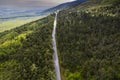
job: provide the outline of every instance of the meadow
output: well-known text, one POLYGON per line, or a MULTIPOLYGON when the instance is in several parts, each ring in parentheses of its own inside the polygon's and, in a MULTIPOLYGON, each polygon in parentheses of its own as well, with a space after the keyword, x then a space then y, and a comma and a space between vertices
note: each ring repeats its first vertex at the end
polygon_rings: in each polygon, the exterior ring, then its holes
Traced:
POLYGON ((38 16, 36 17, 26 18, 22 18, 12 19, 4 21, 1 21, 0 24, 0 32, 4 32, 4 31, 12 29, 23 25, 37 20, 42 18, 46 16, 38 16))

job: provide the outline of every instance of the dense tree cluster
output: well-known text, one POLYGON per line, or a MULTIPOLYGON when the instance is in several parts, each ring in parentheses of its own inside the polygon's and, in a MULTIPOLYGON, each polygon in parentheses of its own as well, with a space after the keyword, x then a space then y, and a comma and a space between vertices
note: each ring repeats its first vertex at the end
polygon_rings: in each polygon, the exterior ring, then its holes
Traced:
POLYGON ((106 3, 115 5, 119 5, 120 4, 120 0, 100 0, 103 2, 101 3, 106 3))
POLYGON ((120 16, 115 17, 106 15, 101 15, 103 14, 93 16, 85 11, 79 12, 75 11, 73 12, 69 10, 69 12, 66 11, 66 12, 61 11, 59 14, 58 19, 57 38, 57 42, 58 48, 59 53, 61 62, 61 70, 64 74, 62 75, 64 76, 63 79, 66 80, 120 80, 120 25, 120 16))
MULTIPOLYGON (((119 2, 120 0, 89 0, 83 4, 82 5, 81 3, 82 7, 79 5, 73 7, 67 8, 59 12, 58 17, 56 34, 57 42, 57 46, 60 62, 61 74, 62 80, 120 80, 120 25, 120 13, 119 15, 120 9, 119 2), (99 3, 99 2, 103 2, 104 3, 99 3), (110 5, 107 4, 110 3, 110 5)), ((52 54, 53 56, 52 43, 52 32, 53 26, 54 14, 40 20, 35 21, 31 23, 27 24, 24 25, 11 30, 0 33, 0 80, 55 80, 55 75, 52 54)))
POLYGON ((92 8, 87 9, 86 12, 90 14, 94 16, 96 15, 100 15, 111 16, 120 16, 119 12, 120 14, 120 5, 114 5, 116 6, 110 5, 103 5, 105 6, 102 5, 100 6, 96 6, 92 8), (93 15, 93 14, 94 14, 95 15, 93 15))
POLYGON ((2 45, 2 47, 0 47, 0 80, 54 80, 55 78, 53 62, 52 54, 53 54, 51 37, 53 25, 53 20, 54 20, 52 16, 49 16, 45 18, 29 24, 27 24, 17 28, 10 31, 6 31, 6 32, 0 34, 0 45, 2 45), (21 36, 19 35, 24 34, 24 33, 26 34, 21 36), (29 32, 29 33, 25 33, 27 32, 29 32))

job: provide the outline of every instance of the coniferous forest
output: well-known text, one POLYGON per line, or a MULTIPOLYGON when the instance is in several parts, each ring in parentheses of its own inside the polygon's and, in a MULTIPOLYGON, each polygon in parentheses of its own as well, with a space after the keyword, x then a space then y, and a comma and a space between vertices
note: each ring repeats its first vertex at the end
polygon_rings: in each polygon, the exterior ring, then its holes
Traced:
POLYGON ((53 80, 55 79, 53 63, 52 58, 53 50, 52 52, 52 47, 51 38, 52 30, 53 16, 50 16, 48 17, 29 24, 27 24, 15 29, 1 33, 0 36, 0 57, 0 80, 53 80))
MULTIPOLYGON (((60 63, 60 67, 61 75, 62 80, 120 80, 120 0, 87 0, 89 1, 69 7, 62 10, 58 13, 57 22, 57 28, 56 32, 57 46, 60 63)), ((4 32, 0 33, 0 80, 55 80, 55 75, 53 58, 52 35, 53 26, 54 18, 55 14, 53 13, 48 16, 42 19, 24 25, 4 32)))

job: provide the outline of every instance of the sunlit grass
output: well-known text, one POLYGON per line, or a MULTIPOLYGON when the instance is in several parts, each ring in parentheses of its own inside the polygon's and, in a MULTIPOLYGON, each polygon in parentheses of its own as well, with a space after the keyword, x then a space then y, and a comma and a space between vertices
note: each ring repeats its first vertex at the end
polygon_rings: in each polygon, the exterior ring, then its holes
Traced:
POLYGON ((35 21, 44 17, 46 16, 38 16, 40 17, 36 17, 25 19, 15 19, 6 21, 0 22, 0 32, 4 32, 3 31, 12 29, 16 27, 18 27, 25 24, 35 21))

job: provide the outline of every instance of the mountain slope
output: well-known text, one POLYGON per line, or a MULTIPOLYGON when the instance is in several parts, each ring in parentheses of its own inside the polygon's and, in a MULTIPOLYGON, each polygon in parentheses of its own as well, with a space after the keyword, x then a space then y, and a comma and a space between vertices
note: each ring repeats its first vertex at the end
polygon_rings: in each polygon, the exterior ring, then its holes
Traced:
POLYGON ((120 48, 120 26, 119 28, 120 22, 120 18, 119 11, 120 7, 118 3, 118 5, 111 4, 113 3, 107 4, 99 3, 98 4, 99 0, 91 0, 87 2, 86 2, 72 8, 66 9, 65 9, 59 13, 58 21, 57 36, 58 51, 60 56, 61 64, 61 71, 63 75, 62 76, 63 80, 119 80, 120 78, 120 56, 119 52, 120 48))
MULTIPOLYGON (((57 43, 57 47, 59 55, 62 80, 120 80, 120 26, 119 28, 120 22, 120 16, 119 14, 120 8, 119 4, 114 5, 114 2, 106 3, 100 0, 87 0, 89 1, 67 8, 65 8, 59 12, 58 17, 57 28, 56 33, 57 43)), ((52 14, 44 18, 11 30, 0 33, 0 80, 55 80, 55 75, 52 54, 53 56, 52 41, 52 35, 51 37, 53 26, 54 14, 52 14)), ((110 0, 104 0, 105 1, 112 1, 110 0)))
POLYGON ((22 26, 2 33, 0 33, 0 80, 53 80, 55 79, 54 75, 55 76, 54 72, 52 56, 53 53, 52 48, 51 38, 52 30, 53 17, 52 16, 48 16, 48 17, 42 19, 28 24, 22 26))
POLYGON ((79 4, 86 1, 87 0, 76 0, 76 1, 64 3, 52 8, 48 9, 42 12, 44 13, 55 12, 53 11, 59 10, 72 6, 79 4))

